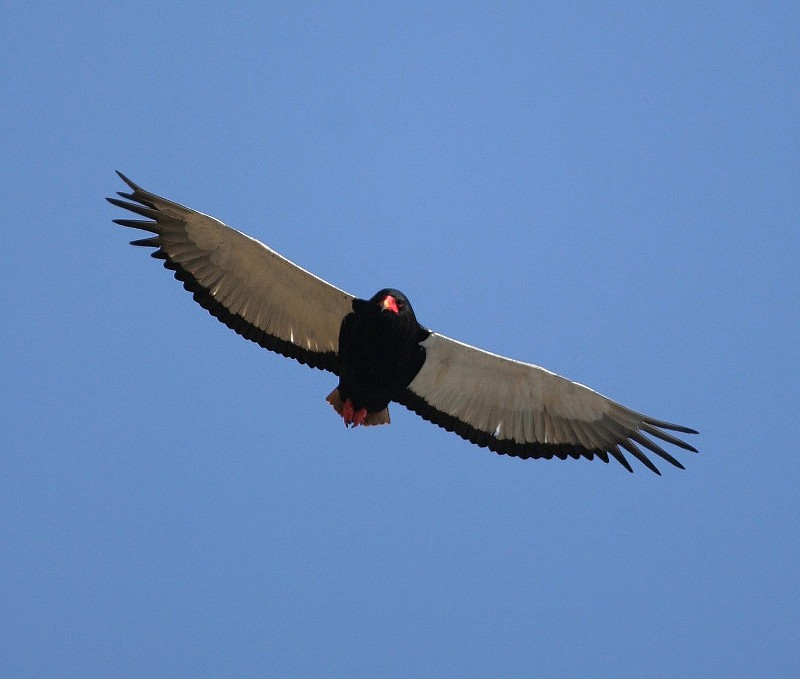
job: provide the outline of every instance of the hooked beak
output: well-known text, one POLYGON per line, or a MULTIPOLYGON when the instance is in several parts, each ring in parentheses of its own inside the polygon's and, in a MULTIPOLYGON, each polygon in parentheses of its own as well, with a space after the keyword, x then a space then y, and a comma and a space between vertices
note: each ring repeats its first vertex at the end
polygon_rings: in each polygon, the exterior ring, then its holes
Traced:
POLYGON ((399 311, 397 302, 395 298, 391 295, 387 295, 381 303, 381 310, 389 310, 398 315, 399 311))

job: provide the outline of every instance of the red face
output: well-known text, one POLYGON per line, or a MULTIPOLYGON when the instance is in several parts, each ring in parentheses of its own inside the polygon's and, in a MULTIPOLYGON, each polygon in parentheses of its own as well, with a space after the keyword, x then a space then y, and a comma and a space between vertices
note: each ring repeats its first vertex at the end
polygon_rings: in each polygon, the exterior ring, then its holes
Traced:
POLYGON ((399 304, 395 298, 391 295, 386 295, 383 299, 381 303, 381 310, 388 310, 396 314, 400 313, 399 312, 399 304))

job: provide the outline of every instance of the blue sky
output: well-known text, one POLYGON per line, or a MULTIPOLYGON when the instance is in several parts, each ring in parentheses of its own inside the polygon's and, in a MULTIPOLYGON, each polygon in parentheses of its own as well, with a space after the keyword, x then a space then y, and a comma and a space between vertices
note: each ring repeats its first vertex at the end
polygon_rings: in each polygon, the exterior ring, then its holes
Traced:
POLYGON ((4 6, 0 50, 4 241, 0 445, 0 664, 6 677, 177 677, 796 676, 800 665, 800 532, 798 528, 798 347, 800 343, 800 94, 800 13, 795 3, 678 4, 667 9, 634 4, 328 4, 76 3, 60 6, 13 2, 4 6), (408 293, 422 323, 453 337, 560 372, 647 414, 696 427, 701 455, 680 454, 687 471, 662 467, 663 476, 587 461, 522 461, 488 454, 394 406, 390 428, 348 431, 323 399, 336 380, 247 343, 206 314, 155 261, 126 243, 135 235, 110 223, 120 213, 102 199, 122 187, 113 170, 120 169, 144 187, 222 219, 346 290, 365 297, 388 285, 408 293))

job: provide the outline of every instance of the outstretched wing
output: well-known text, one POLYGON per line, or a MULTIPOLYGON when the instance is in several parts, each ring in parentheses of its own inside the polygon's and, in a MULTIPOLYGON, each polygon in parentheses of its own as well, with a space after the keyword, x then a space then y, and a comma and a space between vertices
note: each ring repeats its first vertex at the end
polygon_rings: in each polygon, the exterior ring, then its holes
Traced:
POLYGON ((656 473, 660 473, 642 448, 683 469, 683 465, 647 435, 696 453, 695 448, 664 430, 693 434, 697 432, 689 428, 654 419, 627 408, 578 383, 573 382, 540 367, 498 356, 432 332, 422 343, 426 355, 423 365, 399 401, 425 419, 495 452, 523 458, 598 458, 608 463, 610 455, 632 472, 622 450, 627 451, 656 473))
POLYGON ((353 297, 294 264, 258 241, 225 225, 217 219, 170 201, 144 190, 119 172, 119 176, 131 189, 130 193, 118 192, 123 199, 108 198, 108 202, 144 217, 148 220, 114 219, 115 223, 153 233, 153 237, 132 241, 133 245, 157 248, 151 255, 162 260, 203 308, 239 334, 263 347, 311 366, 338 374, 338 338, 341 321, 352 309, 353 297))

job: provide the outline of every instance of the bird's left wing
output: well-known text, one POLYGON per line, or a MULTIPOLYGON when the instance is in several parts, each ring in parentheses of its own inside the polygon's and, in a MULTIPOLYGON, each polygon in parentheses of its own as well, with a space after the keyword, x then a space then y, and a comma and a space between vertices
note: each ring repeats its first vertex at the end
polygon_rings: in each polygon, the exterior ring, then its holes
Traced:
POLYGON ((118 193, 124 199, 108 198, 108 202, 146 218, 142 220, 116 219, 115 223, 153 233, 153 237, 132 241, 134 245, 158 248, 151 255, 162 260, 202 307, 240 335, 266 348, 314 367, 338 373, 338 337, 342 319, 352 311, 353 297, 301 268, 253 238, 231 228, 214 218, 148 192, 118 173, 132 191, 118 193))
POLYGON ((627 408, 582 385, 537 366, 495 355, 432 332, 420 344, 425 350, 425 361, 399 402, 426 419, 478 445, 499 453, 524 458, 598 458, 608 463, 610 455, 632 472, 622 450, 627 451, 654 472, 659 473, 642 448, 681 468, 682 464, 649 437, 653 437, 696 453, 695 448, 665 431, 698 433, 691 429, 652 418, 627 408))

